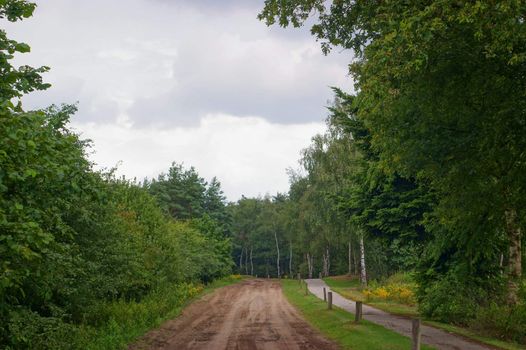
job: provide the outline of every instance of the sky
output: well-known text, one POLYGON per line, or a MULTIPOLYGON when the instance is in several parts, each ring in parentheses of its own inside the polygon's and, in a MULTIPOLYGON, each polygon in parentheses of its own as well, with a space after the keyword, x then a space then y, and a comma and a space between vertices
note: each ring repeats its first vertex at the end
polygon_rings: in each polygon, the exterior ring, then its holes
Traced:
POLYGON ((326 107, 332 98, 330 86, 337 86, 347 90, 352 89, 352 81, 348 74, 349 52, 336 52, 324 57, 318 44, 306 28, 296 29, 270 28, 255 18, 263 6, 263 0, 98 0, 82 1, 60 0, 39 0, 33 18, 11 24, 3 23, 9 37, 30 44, 32 53, 17 56, 15 64, 45 65, 52 68, 43 78, 53 86, 47 91, 30 93, 23 101, 26 109, 42 108, 51 104, 78 103, 78 111, 71 121, 71 127, 94 144, 89 156, 98 169, 118 167, 117 174, 139 179, 155 177, 168 169, 172 161, 193 167, 206 179, 218 178, 228 200, 235 201, 243 195, 249 197, 287 191, 289 186, 286 168, 297 168, 301 150, 309 145, 311 137, 325 130, 326 107))

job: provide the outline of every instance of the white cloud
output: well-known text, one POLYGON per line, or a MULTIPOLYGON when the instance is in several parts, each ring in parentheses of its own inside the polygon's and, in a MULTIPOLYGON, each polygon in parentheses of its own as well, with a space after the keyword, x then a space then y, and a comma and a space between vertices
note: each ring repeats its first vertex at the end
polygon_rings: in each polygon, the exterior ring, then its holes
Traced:
POLYGON ((4 23, 8 36, 29 43, 33 52, 16 57, 17 64, 48 65, 52 70, 43 78, 54 85, 49 90, 30 94, 24 101, 26 108, 40 108, 53 104, 79 102, 79 112, 73 118, 73 124, 88 137, 94 140, 95 155, 93 159, 103 166, 110 167, 123 160, 120 172, 130 177, 156 176, 174 161, 194 165, 203 177, 218 176, 230 199, 237 199, 240 194, 253 195, 286 190, 288 186, 285 168, 296 164, 300 149, 308 145, 312 136, 322 130, 326 111, 324 107, 332 95, 329 86, 337 86, 349 89, 353 82, 347 77, 348 52, 323 56, 319 47, 306 28, 295 30, 266 26, 255 18, 264 1, 232 0, 98 0, 82 1, 60 0, 34 0, 39 4, 34 17, 17 23, 4 23))
POLYGON ((331 97, 330 85, 350 88, 351 82, 347 75, 348 53, 323 56, 318 45, 305 28, 292 36, 279 28, 269 28, 255 18, 264 3, 231 1, 228 6, 212 6, 208 2, 132 0, 120 1, 93 0, 87 1, 55 0, 40 0, 34 17, 24 21, 6 25, 9 34, 32 45, 32 54, 19 56, 18 61, 36 66, 49 65, 53 70, 44 78, 55 86, 46 92, 32 94, 25 99, 28 107, 40 107, 53 103, 80 101, 78 119, 85 121, 135 122, 137 126, 196 124, 206 113, 225 113, 237 115, 259 115, 274 122, 287 123, 319 121, 324 118, 324 106, 331 97), (91 112, 109 104, 117 106, 118 112, 95 115, 91 112), (76 82, 70 89, 69 82, 76 82))
POLYGON ((310 137, 324 129, 324 123, 291 124, 287 125, 273 124, 260 117, 238 117, 221 114, 204 116, 197 127, 175 127, 168 129, 145 128, 139 129, 114 124, 108 125, 91 123, 85 124, 74 124, 74 128, 82 133, 82 137, 94 140, 95 152, 90 158, 101 168, 111 168, 120 163, 117 174, 140 180, 146 177, 155 177, 160 173, 167 170, 172 161, 184 162, 186 166, 195 166, 201 176, 207 179, 217 175, 229 200, 238 200, 241 195, 252 196, 268 193, 284 192, 288 190, 287 168, 296 166, 300 151, 310 143, 310 137))

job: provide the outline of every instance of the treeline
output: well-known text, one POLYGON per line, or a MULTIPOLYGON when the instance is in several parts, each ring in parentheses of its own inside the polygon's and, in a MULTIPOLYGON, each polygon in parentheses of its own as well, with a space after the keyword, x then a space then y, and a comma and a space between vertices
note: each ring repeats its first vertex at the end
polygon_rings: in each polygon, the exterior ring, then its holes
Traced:
MULTIPOLYGON (((51 107, 45 110, 25 111, 18 100, 27 92, 48 88, 39 75, 48 68, 14 67, 10 64, 13 54, 30 51, 28 45, 7 39, 5 31, 0 31, 0 325, 0 349, 62 349, 119 348, 166 316, 199 291, 198 285, 229 274, 231 270, 231 247, 225 201, 218 181, 214 179, 208 184, 194 171, 173 163, 168 173, 142 184, 116 178, 109 172, 96 172, 87 157, 90 145, 67 127, 69 119, 77 109, 73 106, 51 107)), ((24 1, 13 0, 0 2, 0 17, 13 22, 31 16, 35 5, 24 1)))
POLYGON ((346 274, 358 276, 366 287, 368 278, 381 279, 400 271, 414 270, 420 262, 424 248, 431 238, 425 231, 424 218, 432 209, 435 198, 432 190, 412 179, 407 179, 395 174, 385 172, 378 161, 378 155, 371 149, 370 135, 350 108, 352 97, 336 89, 336 98, 327 121, 327 132, 314 137, 310 146, 302 152, 301 169, 289 172, 291 185, 288 193, 264 198, 244 198, 229 206, 233 222, 232 227, 234 238, 234 258, 240 272, 260 276, 296 277, 297 273, 308 278, 333 275, 346 274))
MULTIPOLYGON (((248 251, 261 265, 254 270, 277 272, 270 262, 285 250, 292 248, 292 273, 300 272, 307 275, 342 273, 361 266, 364 285, 367 277, 377 278, 399 270, 412 271, 418 284, 419 307, 424 316, 465 325, 470 324, 489 334, 525 342, 526 317, 525 290, 523 275, 526 216, 526 97, 526 35, 524 19, 526 5, 519 1, 483 1, 471 2, 437 1, 421 2, 289 1, 267 0, 259 18, 269 25, 300 27, 310 17, 311 31, 327 54, 334 46, 347 49, 355 55, 349 70, 355 81, 355 93, 347 94, 336 89, 334 103, 330 108, 327 133, 316 137, 302 156, 304 173, 294 174, 287 198, 255 200, 256 204, 271 203, 277 213, 269 224, 261 213, 256 215, 257 229, 247 232, 249 225, 237 230, 236 259, 248 251), (262 246, 262 253, 255 250, 255 246, 262 246)), ((242 199, 235 210, 243 212, 251 200, 242 199)))

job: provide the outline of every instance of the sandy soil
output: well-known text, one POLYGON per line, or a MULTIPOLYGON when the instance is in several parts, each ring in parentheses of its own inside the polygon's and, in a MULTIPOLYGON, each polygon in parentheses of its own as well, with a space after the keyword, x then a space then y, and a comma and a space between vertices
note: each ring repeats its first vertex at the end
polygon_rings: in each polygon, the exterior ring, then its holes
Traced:
POLYGON ((338 349, 337 345, 325 339, 308 325, 288 302, 282 293, 280 284, 275 281, 258 279, 245 281, 239 284, 218 289, 213 293, 192 304, 184 310, 181 316, 176 319, 166 322, 161 328, 150 332, 139 341, 129 347, 130 350, 149 349, 247 349, 338 349))

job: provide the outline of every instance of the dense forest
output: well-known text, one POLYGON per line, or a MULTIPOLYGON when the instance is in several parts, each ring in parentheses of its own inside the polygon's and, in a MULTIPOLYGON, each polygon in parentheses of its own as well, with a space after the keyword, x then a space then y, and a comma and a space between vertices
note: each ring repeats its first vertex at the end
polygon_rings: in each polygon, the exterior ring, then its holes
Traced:
POLYGON ((403 270, 415 283, 420 312, 426 317, 463 325, 475 325, 485 333, 526 342, 526 289, 523 277, 526 216, 526 74, 526 34, 523 23, 526 6, 522 1, 433 2, 297 1, 267 0, 259 18, 269 25, 301 27, 309 19, 312 33, 326 54, 333 48, 350 50, 355 56, 349 67, 355 82, 355 93, 347 93, 334 87, 334 100, 328 108, 327 131, 315 137, 301 156, 301 169, 290 172, 290 191, 273 197, 244 198, 231 206, 235 247, 234 254, 238 270, 244 273, 278 277, 302 275, 308 277, 348 274, 357 276, 365 288, 369 279, 381 280, 403 270))

